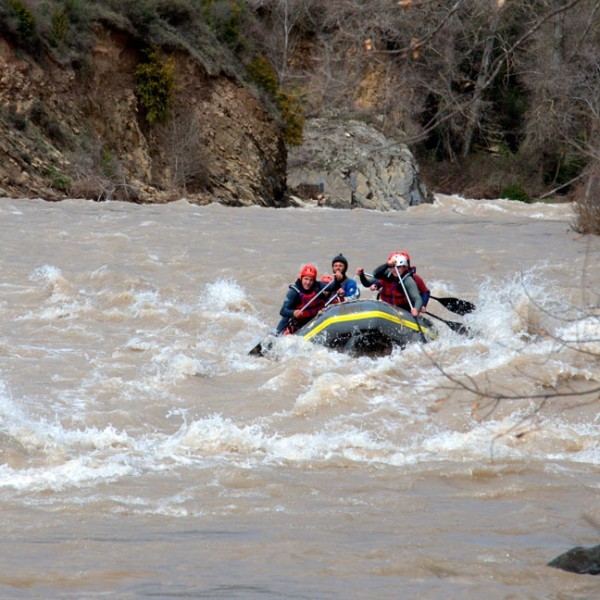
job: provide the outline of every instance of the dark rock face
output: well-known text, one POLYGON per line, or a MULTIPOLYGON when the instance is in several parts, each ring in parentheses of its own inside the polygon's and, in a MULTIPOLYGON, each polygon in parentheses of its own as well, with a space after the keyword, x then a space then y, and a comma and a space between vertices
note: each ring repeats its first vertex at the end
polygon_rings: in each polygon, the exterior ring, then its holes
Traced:
POLYGON ((588 548, 580 547, 575 547, 560 555, 548 563, 548 565, 556 568, 575 573, 581 574, 600 575, 600 545, 588 548))

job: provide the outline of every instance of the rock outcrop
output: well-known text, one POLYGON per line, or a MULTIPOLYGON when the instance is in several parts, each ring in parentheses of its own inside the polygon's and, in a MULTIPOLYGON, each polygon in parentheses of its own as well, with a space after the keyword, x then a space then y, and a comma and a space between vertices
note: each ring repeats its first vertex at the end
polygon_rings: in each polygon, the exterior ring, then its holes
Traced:
POLYGON ((318 196, 319 204, 339 208, 362 208, 382 210, 401 210, 413 205, 433 202, 433 196, 422 181, 413 155, 406 145, 385 137, 382 133, 362 122, 352 120, 318 119, 309 120, 305 127, 303 144, 288 153, 288 185, 291 191, 301 196, 318 196))
POLYGON ((571 549, 560 555, 551 561, 546 565, 571 572, 581 574, 600 575, 600 545, 586 548, 578 546, 571 549))

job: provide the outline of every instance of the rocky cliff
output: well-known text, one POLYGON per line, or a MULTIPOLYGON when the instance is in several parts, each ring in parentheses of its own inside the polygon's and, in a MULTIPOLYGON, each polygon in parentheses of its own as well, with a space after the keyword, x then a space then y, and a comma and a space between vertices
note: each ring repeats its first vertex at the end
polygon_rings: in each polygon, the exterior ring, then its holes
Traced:
POLYGON ((216 201, 232 205, 282 206, 287 204, 286 187, 286 151, 278 118, 248 88, 228 74, 209 74, 199 62, 183 51, 172 53, 175 63, 176 90, 170 118, 165 125, 149 125, 141 115, 135 93, 135 67, 141 61, 140 53, 126 36, 97 27, 89 66, 76 71, 72 66, 58 65, 48 54, 36 60, 17 49, 0 36, 0 196, 37 196, 54 201, 69 196, 99 199, 111 197, 142 202, 162 202, 185 196, 197 203, 216 201))

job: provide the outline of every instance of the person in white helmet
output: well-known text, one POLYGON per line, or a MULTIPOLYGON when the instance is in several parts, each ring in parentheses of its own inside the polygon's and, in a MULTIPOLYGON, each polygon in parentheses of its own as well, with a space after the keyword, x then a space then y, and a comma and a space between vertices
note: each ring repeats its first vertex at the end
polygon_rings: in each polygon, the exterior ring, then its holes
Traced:
POLYGON ((409 263, 406 256, 398 252, 392 252, 388 257, 387 264, 377 268, 372 279, 368 279, 362 268, 356 269, 363 285, 373 290, 380 290, 379 299, 398 307, 411 312, 413 317, 417 317, 423 305, 423 301, 417 285, 411 275, 409 263))

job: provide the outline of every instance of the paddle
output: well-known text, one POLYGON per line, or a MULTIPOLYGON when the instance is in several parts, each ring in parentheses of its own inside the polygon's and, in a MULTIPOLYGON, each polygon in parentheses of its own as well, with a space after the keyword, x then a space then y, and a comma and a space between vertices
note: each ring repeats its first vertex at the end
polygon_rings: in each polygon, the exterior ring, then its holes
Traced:
POLYGON ((464 324, 457 322, 449 321, 439 317, 433 313, 427 312, 427 317, 432 317, 438 320, 443 322, 447 325, 454 331, 462 335, 470 335, 470 331, 464 324))
POLYGON ((339 289, 325 304, 323 308, 325 308, 329 306, 339 295, 339 289))
MULTIPOLYGON (((407 299, 411 312, 413 309, 413 305, 405 286, 402 278, 396 265, 394 265, 395 271, 403 290, 404 294, 407 299)), ((422 329, 417 317, 413 316, 414 320, 417 325, 423 343, 427 343, 427 339, 425 337, 422 329)))
MULTIPOLYGON (((331 284, 335 282, 335 279, 333 279, 324 287, 300 309, 302 311, 309 307, 331 284)), ((263 342, 261 341, 248 352, 249 355, 263 355, 262 346, 263 342)), ((291 317, 288 322, 288 326, 295 317, 291 317)), ((279 335, 278 333, 274 335, 279 335)))
POLYGON ((450 311, 460 315, 464 315, 475 311, 476 306, 470 302, 461 299, 450 297, 441 298, 431 295, 430 297, 446 307, 446 309, 450 311))

